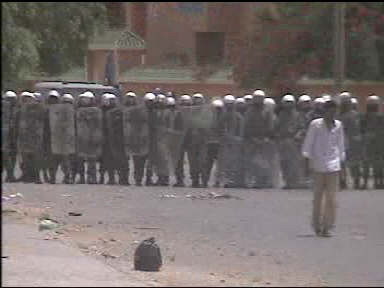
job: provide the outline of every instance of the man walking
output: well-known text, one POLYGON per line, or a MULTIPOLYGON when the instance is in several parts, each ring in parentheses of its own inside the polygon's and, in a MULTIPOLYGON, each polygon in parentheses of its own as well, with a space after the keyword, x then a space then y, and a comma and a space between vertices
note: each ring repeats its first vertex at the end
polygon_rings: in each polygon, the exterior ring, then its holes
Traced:
POLYGON ((302 149, 302 153, 306 160, 305 162, 306 172, 309 173, 309 167, 310 161, 313 172, 314 182, 314 192, 313 215, 312 224, 317 236, 330 237, 329 230, 334 227, 335 219, 335 212, 336 206, 335 195, 339 187, 339 178, 341 169, 344 164, 345 158, 344 135, 342 122, 335 120, 336 110, 336 104, 332 99, 328 99, 324 105, 324 117, 316 119, 311 122, 304 141, 302 149), (323 198, 325 203, 323 211, 322 204, 323 198))

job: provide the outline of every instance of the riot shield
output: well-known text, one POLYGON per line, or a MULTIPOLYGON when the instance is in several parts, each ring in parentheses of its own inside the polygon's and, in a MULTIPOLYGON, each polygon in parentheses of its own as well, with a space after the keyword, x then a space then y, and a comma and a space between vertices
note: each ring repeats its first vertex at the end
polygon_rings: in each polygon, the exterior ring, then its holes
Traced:
POLYGON ((102 112, 99 108, 95 107, 88 107, 84 108, 79 108, 76 113, 76 123, 77 127, 76 140, 77 154, 81 157, 98 157, 101 155, 102 145, 102 112))
POLYGON ((254 140, 250 141, 246 141, 244 144, 245 166, 245 176, 246 186, 250 188, 255 187, 267 187, 272 186, 272 179, 270 171, 272 167, 271 166, 272 161, 268 152, 268 144, 261 140, 254 140))
POLYGON ((11 121, 11 104, 7 101, 2 100, 2 105, 2 144, 1 148, 3 153, 8 152, 9 144, 9 136, 11 121))
POLYGON ((144 106, 136 106, 132 107, 128 107, 123 109, 123 125, 124 147, 126 155, 145 155, 149 153, 149 132, 148 119, 146 109, 144 106))
POLYGON ((230 135, 224 135, 221 140, 221 144, 219 152, 219 158, 218 160, 220 169, 219 173, 225 184, 230 185, 240 185, 243 181, 243 177, 242 173, 243 169, 243 141, 241 137, 230 135))
POLYGON ((110 149, 114 158, 119 160, 125 153, 124 147, 123 126, 123 111, 119 106, 108 111, 106 115, 107 127, 107 136, 109 140, 108 143, 110 145, 110 149))
POLYGON ((174 174, 179 160, 182 145, 185 133, 183 131, 179 131, 169 128, 165 128, 160 131, 160 135, 158 141, 158 151, 157 156, 162 159, 158 159, 157 163, 160 163, 161 165, 158 164, 158 169, 165 169, 170 172, 170 176, 174 174))
POLYGON ((185 124, 186 128, 204 128, 209 129, 212 125, 214 118, 213 112, 210 106, 208 105, 203 105, 199 106, 186 106, 180 107, 183 116, 183 120, 185 124))
POLYGON ((51 141, 51 150, 53 154, 63 155, 67 155, 74 154, 76 149, 75 138, 75 112, 74 107, 70 105, 60 104, 54 104, 49 106, 49 118, 51 141))
POLYGON ((21 153, 37 153, 42 150, 43 140, 43 136, 44 122, 46 110, 43 105, 39 103, 40 104, 25 104, 21 106, 20 112, 20 116, 18 138, 18 148, 21 153))

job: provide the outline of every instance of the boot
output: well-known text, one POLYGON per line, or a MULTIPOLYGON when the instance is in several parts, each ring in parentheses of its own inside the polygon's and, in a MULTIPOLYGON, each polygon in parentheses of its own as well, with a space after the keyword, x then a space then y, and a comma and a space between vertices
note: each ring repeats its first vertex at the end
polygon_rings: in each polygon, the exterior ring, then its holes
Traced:
POLYGON ((45 183, 49 183, 50 181, 47 170, 45 169, 43 169, 43 178, 45 183))
POLYGON ((105 182, 104 173, 101 173, 100 171, 100 176, 98 184, 104 184, 105 182))
POLYGON ((199 181, 196 179, 192 179, 192 183, 191 187, 194 188, 200 188, 201 187, 199 181))
POLYGON ((177 182, 172 186, 175 187, 185 187, 185 184, 183 180, 181 179, 177 179, 177 182))
POLYGON ((87 178, 87 184, 97 184, 96 177, 96 175, 89 175, 87 178))
POLYGON ((354 179, 354 187, 352 187, 356 190, 359 190, 360 188, 360 183, 358 182, 361 182, 357 179, 354 179))
POLYGON ((41 180, 39 171, 38 169, 35 173, 34 171, 34 178, 33 176, 34 180, 34 183, 37 184, 43 184, 43 182, 41 180))
POLYGON ((169 177, 167 176, 159 176, 159 179, 157 183, 155 184, 158 186, 168 186, 169 184, 169 177))
POLYGON ((69 181, 70 183, 70 179, 69 175, 65 175, 63 180, 62 183, 65 184, 70 184, 69 181))
POLYGON ((25 175, 24 174, 22 175, 18 178, 17 178, 15 182, 24 182, 25 178, 25 175))
POLYGON ((7 178, 6 176, 5 182, 12 183, 17 182, 17 180, 14 175, 7 173, 7 178))
POLYGON ((110 185, 114 185, 116 184, 115 177, 114 173, 110 172, 108 172, 108 177, 109 179, 107 184, 110 185))
POLYGON ((83 173, 81 176, 80 174, 80 178, 78 182, 77 180, 77 184, 85 184, 85 177, 83 173))
POLYGON ((154 186, 154 184, 152 180, 153 179, 147 178, 145 184, 147 186, 154 186))
POLYGON ((56 177, 52 176, 50 179, 49 183, 52 184, 56 184, 56 177))

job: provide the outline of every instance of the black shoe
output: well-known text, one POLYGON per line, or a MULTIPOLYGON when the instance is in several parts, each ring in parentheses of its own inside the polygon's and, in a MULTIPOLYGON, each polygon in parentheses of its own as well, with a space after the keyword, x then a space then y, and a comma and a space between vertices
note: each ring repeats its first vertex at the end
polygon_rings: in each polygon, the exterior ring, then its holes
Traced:
POLYGON ((97 184, 97 182, 95 178, 96 177, 90 177, 88 178, 87 179, 87 184, 97 184))
POLYGON ((32 178, 30 177, 24 177, 22 182, 25 183, 32 183, 36 181, 32 178))
POLYGON ((19 176, 21 177, 17 178, 15 182, 24 182, 25 176, 19 176))
POLYGON ((191 187, 194 188, 201 188, 201 185, 198 183, 192 183, 191 187))
POLYGON ((174 184, 173 187, 185 187, 185 183, 183 182, 178 182, 174 184))
POLYGON ((40 178, 41 177, 37 178, 34 182, 36 184, 43 184, 43 183, 40 178))
POLYGON ((326 238, 332 237, 332 235, 329 231, 324 229, 321 233, 322 238, 323 237, 328 237, 326 238))
POLYGON ((75 183, 78 184, 85 184, 85 177, 80 177, 80 179, 75 183))
POLYGON ((18 182, 17 181, 17 179, 13 176, 8 177, 8 175, 5 180, 5 182, 12 183, 18 182))
POLYGON ((43 178, 45 183, 49 183, 49 176, 45 173, 43 173, 43 178))
MULTIPOLYGON (((119 181, 119 185, 127 186, 131 186, 130 185, 129 181, 125 180, 123 181, 119 181)), ((110 184, 113 185, 115 184, 110 184)))
POLYGON ((145 183, 146 186, 155 186, 153 182, 151 180, 147 180, 145 183))
POLYGON ((143 186, 142 185, 142 183, 140 182, 136 182, 135 185, 139 187, 143 186))
POLYGON ((54 179, 52 179, 48 182, 51 184, 56 184, 56 180, 54 179))

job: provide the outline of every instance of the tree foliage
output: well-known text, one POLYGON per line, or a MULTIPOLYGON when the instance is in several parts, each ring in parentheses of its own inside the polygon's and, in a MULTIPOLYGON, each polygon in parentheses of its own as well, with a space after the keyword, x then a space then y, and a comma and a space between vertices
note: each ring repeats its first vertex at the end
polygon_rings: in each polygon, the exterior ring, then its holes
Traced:
POLYGON ((88 41, 98 29, 102 29, 106 22, 106 10, 103 2, 2 2, 2 57, 3 87, 17 84, 26 75, 40 71, 52 76, 66 71, 73 66, 82 65, 88 41))
MULTIPOLYGON (((239 57, 234 69, 235 81, 243 88, 263 87, 273 89, 276 94, 295 91, 295 84, 301 77, 306 76, 312 78, 332 78, 333 68, 333 41, 334 25, 333 11, 335 3, 303 2, 294 2, 288 3, 280 2, 275 4, 278 12, 276 17, 267 11, 255 17, 254 31, 247 35, 239 57)), ((380 48, 380 33, 384 32, 383 26, 383 3, 357 3, 355 6, 352 2, 347 4, 346 29, 346 46, 347 56, 346 69, 348 78, 363 80, 376 80, 384 76, 384 66, 379 64, 384 52, 380 48), (353 22, 354 18, 360 20, 353 22), (357 27, 361 28, 356 32, 357 27)))

